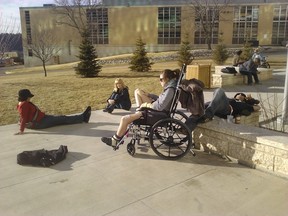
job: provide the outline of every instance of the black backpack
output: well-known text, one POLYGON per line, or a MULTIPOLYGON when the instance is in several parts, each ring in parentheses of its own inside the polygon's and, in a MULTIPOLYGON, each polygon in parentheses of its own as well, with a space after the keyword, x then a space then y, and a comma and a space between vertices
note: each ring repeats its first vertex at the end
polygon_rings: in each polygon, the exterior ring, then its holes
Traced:
POLYGON ((22 151, 24 152, 18 154, 17 157, 17 163, 20 165, 28 165, 37 166, 48 167, 57 163, 65 159, 68 152, 68 150, 67 146, 65 146, 61 145, 58 150, 49 150, 49 151, 44 149, 28 151, 22 151))
POLYGON ((221 71, 221 72, 230 74, 234 74, 234 76, 237 72, 235 68, 233 67, 224 67, 226 68, 222 68, 221 71))

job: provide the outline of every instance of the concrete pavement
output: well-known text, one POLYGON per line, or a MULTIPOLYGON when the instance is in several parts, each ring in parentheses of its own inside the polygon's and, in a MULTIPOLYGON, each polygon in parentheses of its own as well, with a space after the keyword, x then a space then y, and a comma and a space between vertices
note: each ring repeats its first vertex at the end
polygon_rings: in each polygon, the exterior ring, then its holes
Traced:
POLYGON ((228 161, 217 156, 198 151, 195 158, 190 154, 178 161, 168 161, 159 158, 146 143, 138 146, 135 157, 131 157, 126 151, 126 143, 118 151, 114 151, 99 140, 101 136, 111 135, 115 132, 120 118, 126 111, 118 110, 111 114, 93 110, 90 123, 84 124, 56 127, 39 131, 27 130, 25 135, 13 135, 18 129, 18 124, 0 126, 1 147, 0 158, 0 215, 7 216, 46 216, 106 215, 113 216, 126 215, 151 216, 220 215, 283 216, 288 214, 288 180, 240 165, 233 161, 228 161), (69 150, 65 160, 49 168, 30 167, 17 165, 16 160, 16 155, 25 150, 32 150, 44 148, 48 150, 56 149, 61 145, 67 145, 69 150))

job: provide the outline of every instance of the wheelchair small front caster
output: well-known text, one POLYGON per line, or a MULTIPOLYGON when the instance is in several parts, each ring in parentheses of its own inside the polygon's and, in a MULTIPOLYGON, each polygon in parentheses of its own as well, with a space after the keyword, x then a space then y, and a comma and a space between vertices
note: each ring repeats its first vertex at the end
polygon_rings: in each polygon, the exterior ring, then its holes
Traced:
POLYGON ((135 145, 131 143, 127 144, 127 152, 132 156, 136 155, 135 154, 135 145))

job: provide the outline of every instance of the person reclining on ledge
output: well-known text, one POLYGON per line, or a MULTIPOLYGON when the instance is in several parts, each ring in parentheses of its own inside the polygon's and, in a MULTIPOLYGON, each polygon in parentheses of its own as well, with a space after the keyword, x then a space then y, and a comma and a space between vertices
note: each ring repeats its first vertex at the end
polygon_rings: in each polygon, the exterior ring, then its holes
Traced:
POLYGON ((243 93, 238 93, 233 97, 235 98, 228 98, 222 88, 219 88, 214 91, 212 100, 209 102, 205 103, 206 108, 204 113, 201 117, 197 118, 189 117, 185 123, 192 130, 194 130, 198 123, 205 123, 212 120, 214 116, 215 115, 221 118, 227 118, 228 115, 232 115, 235 119, 236 116, 244 115, 247 116, 251 114, 251 113, 255 111, 258 111, 262 108, 258 105, 260 101, 253 99, 252 101, 252 97, 247 99, 246 95, 243 93))
POLYGON ((29 89, 21 89, 18 93, 18 102, 17 109, 20 115, 20 131, 14 135, 24 134, 24 128, 35 129, 42 129, 60 125, 76 124, 86 122, 84 123, 88 123, 91 115, 91 108, 89 105, 86 109, 82 114, 66 116, 64 115, 57 116, 53 115, 47 115, 43 112, 35 105, 30 101, 33 96, 29 89))
POLYGON ((174 70, 166 69, 160 74, 160 83, 163 88, 163 91, 159 96, 157 100, 151 103, 144 103, 140 106, 140 110, 135 113, 130 115, 126 115, 121 118, 119 126, 117 131, 116 134, 111 137, 102 137, 101 140, 104 143, 110 146, 115 147, 125 134, 126 131, 129 124, 136 120, 141 118, 143 115, 143 111, 141 111, 141 108, 146 108, 144 107, 150 108, 157 111, 169 111, 173 98, 178 79, 180 74, 180 70, 178 69, 174 70))

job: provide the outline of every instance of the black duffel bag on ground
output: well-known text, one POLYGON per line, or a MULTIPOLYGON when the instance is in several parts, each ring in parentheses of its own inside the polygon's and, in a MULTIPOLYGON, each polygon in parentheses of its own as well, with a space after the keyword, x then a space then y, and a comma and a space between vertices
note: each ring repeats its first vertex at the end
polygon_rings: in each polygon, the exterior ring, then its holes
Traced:
POLYGON ((65 159, 68 152, 68 150, 67 146, 65 146, 61 145, 58 150, 47 150, 43 149, 28 151, 22 151, 24 152, 18 154, 17 157, 17 163, 20 165, 30 165, 35 166, 48 167, 57 163, 65 159))

